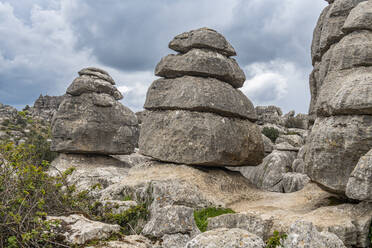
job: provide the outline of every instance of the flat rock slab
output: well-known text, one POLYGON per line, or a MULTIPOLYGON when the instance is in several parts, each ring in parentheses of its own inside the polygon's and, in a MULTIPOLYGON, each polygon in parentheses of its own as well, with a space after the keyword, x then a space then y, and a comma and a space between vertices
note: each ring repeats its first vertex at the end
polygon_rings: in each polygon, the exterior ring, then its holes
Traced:
POLYGON ((115 85, 115 83, 111 76, 104 70, 99 68, 91 67, 87 67, 89 68, 85 68, 79 71, 78 73, 80 76, 85 75, 91 76, 97 78, 99 78, 111 83, 113 85, 115 85))
POLYGON ((344 194, 346 189, 346 185, 351 173, 358 162, 359 158, 368 152, 372 146, 372 115, 351 115, 347 116, 343 116, 337 116, 317 118, 313 127, 307 143, 307 152, 305 158, 305 172, 312 180, 320 184, 333 192, 344 194))
POLYGON ((61 232, 64 237, 66 242, 70 244, 84 244, 89 241, 94 240, 107 239, 112 235, 120 232, 120 225, 113 225, 99 222, 90 220, 81 215, 73 214, 74 215, 67 216, 55 217, 53 216, 47 217, 47 220, 60 221, 62 230, 66 232, 61 232))
POLYGON ((159 79, 153 82, 148 91, 144 108, 151 110, 155 110, 160 109, 165 110, 176 109, 180 109, 203 112, 210 112, 226 116, 239 117, 253 121, 257 120, 256 112, 251 102, 241 91, 234 88, 230 85, 213 78, 194 77, 190 76, 179 77, 181 78, 169 79, 159 79))
POLYGON ((79 96, 66 95, 65 99, 61 104, 58 111, 55 115, 52 122, 52 134, 53 140, 51 146, 51 150, 66 153, 82 153, 105 154, 109 155, 114 154, 129 154, 133 152, 138 143, 138 138, 139 134, 137 118, 133 112, 118 102, 110 95, 93 93, 93 94, 86 93, 79 96))
POLYGON ((358 163, 354 169, 348 181, 346 191, 346 195, 350 198, 359 200, 372 202, 372 148, 370 151, 359 159, 358 163))
POLYGON ((60 176, 60 174, 71 168, 75 169, 67 178, 67 182, 71 184, 75 184, 77 191, 82 191, 87 190, 97 195, 102 190, 113 184, 117 183, 124 179, 129 170, 130 166, 126 163, 109 156, 82 154, 60 154, 51 164, 48 173, 53 176, 60 176), (92 187, 100 185, 94 189, 92 187))
POLYGON ((186 164, 192 164, 206 166, 254 166, 259 164, 262 160, 264 156, 264 150, 263 143, 260 131, 257 125, 247 120, 224 117, 210 113, 204 113, 179 110, 175 111, 151 111, 143 124, 142 123, 139 145, 140 153, 162 161, 186 164))
POLYGON ((82 75, 74 80, 70 86, 68 88, 66 92, 71 95, 78 96, 84 93, 104 93, 108 94, 112 96, 117 100, 119 100, 123 99, 123 98, 122 94, 118 91, 116 87, 109 82, 99 78, 95 78, 90 76, 84 75, 82 75))
POLYGON ((169 48, 182 53, 185 53, 194 48, 204 48, 216 51, 227 56, 235 56, 236 54, 234 49, 225 38, 224 36, 212 29, 206 28, 200 28, 200 29, 189 31, 176 36, 169 44, 169 48))
POLYGON ((234 248, 238 247, 251 248, 264 248, 265 244, 262 239, 255 235, 245 230, 240 229, 236 228, 230 229, 225 228, 221 228, 202 233, 197 236, 193 239, 187 243, 185 248, 196 248, 215 247, 234 248))
POLYGON ((234 59, 230 58, 213 51, 198 49, 193 49, 185 54, 174 55, 170 55, 163 57, 156 67, 154 75, 162 77, 169 78, 181 77, 187 75, 191 76, 212 77, 230 84, 235 88, 239 88, 243 86, 245 79, 245 74, 234 59))

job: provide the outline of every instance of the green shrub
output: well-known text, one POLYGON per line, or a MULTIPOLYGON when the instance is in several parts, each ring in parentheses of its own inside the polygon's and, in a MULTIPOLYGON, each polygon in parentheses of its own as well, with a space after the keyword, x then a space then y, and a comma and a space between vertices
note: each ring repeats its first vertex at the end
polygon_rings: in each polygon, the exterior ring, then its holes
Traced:
POLYGON ((57 177, 50 177, 45 172, 48 167, 48 162, 44 161, 40 164, 37 164, 38 159, 33 146, 24 144, 17 146, 11 143, 0 145, 0 153, 2 157, 0 165, 0 247, 56 247, 59 245, 54 242, 55 235, 50 230, 52 222, 44 220, 46 215, 58 215, 78 210, 83 211, 84 201, 73 195, 74 189, 66 184, 66 180, 67 173, 57 177), (67 190, 62 190, 64 185, 67 190))
POLYGON ((196 224, 201 232, 205 232, 207 228, 208 224, 208 218, 230 213, 235 213, 232 209, 218 208, 210 207, 212 208, 207 208, 199 210, 195 210, 194 213, 194 217, 196 224))
POLYGON ((132 206, 127 210, 121 213, 117 214, 112 213, 112 211, 104 211, 103 216, 99 219, 101 221, 113 224, 119 224, 121 227, 121 232, 126 235, 136 234, 141 233, 142 229, 141 223, 143 223, 147 220, 149 213, 147 204, 143 203, 136 206, 132 206))
POLYGON ((279 233, 278 231, 274 231, 273 236, 272 236, 267 240, 266 244, 266 248, 270 248, 283 247, 283 246, 282 242, 287 238, 287 234, 283 233, 279 233))
POLYGON ((276 140, 279 136, 279 131, 276 129, 272 127, 264 127, 262 131, 262 135, 263 134, 267 137, 268 137, 274 144, 276 140))

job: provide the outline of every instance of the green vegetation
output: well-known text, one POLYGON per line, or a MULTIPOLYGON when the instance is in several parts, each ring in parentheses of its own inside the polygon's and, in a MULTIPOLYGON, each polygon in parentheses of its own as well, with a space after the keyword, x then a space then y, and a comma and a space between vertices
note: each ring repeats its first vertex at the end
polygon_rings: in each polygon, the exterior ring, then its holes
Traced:
POLYGON ((142 203, 142 204, 132 207, 125 211, 121 213, 115 214, 109 210, 105 210, 103 215, 100 219, 100 221, 113 224, 119 224, 121 227, 121 232, 126 235, 136 234, 141 233, 142 229, 141 223, 145 223, 147 219, 149 214, 148 207, 146 203, 142 203))
MULTIPOLYGON (((49 176, 46 172, 50 164, 45 160, 40 162, 40 157, 37 153, 34 145, 21 144, 17 146, 12 143, 5 144, 0 144, 0 247, 14 248, 17 247, 66 247, 57 234, 53 233, 54 227, 60 223, 46 220, 45 216, 60 216, 78 212, 90 217, 90 219, 114 224, 118 224, 122 226, 122 233, 118 236, 126 234, 139 233, 141 227, 140 223, 147 219, 148 213, 148 206, 151 202, 145 201, 119 214, 115 214, 109 209, 103 209, 103 211, 99 211, 100 203, 95 201, 90 195, 90 190, 78 192, 75 185, 69 185, 66 178, 75 170, 72 168, 67 170, 60 175, 55 177, 49 176)), ((92 187, 99 187, 95 185, 92 187)))
POLYGON ((208 218, 230 213, 235 213, 232 209, 218 208, 210 207, 212 208, 207 208, 199 210, 195 210, 194 213, 194 217, 196 224, 201 232, 205 232, 207 228, 208 224, 208 218))
POLYGON ((263 134, 267 137, 268 137, 274 144, 276 140, 279 136, 279 131, 276 129, 272 127, 268 128, 270 127, 264 127, 262 131, 262 135, 263 134))
POLYGON ((274 231, 273 236, 272 236, 267 240, 266 244, 266 248, 270 248, 283 247, 283 246, 282 242, 287 238, 287 234, 283 233, 279 233, 278 231, 274 231))

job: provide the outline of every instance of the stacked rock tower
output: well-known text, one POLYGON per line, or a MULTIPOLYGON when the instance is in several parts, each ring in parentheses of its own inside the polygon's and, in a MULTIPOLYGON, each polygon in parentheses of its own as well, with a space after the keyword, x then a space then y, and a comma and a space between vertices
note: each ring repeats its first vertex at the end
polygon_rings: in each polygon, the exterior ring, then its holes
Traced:
POLYGON ((169 43, 169 47, 180 53, 176 55, 169 55, 161 59, 155 70, 155 74, 163 78, 154 81, 148 90, 146 101, 144 106, 149 112, 142 125, 139 144, 139 148, 141 153, 161 161, 186 164, 221 166, 229 166, 258 165, 264 156, 263 142, 258 126, 254 123, 257 119, 254 107, 251 102, 238 88, 243 86, 245 79, 245 75, 235 60, 229 57, 237 54, 234 49, 222 35, 215 31, 207 28, 202 28, 178 35, 169 43))
POLYGON ((101 69, 89 67, 79 71, 79 77, 75 79, 68 88, 64 98, 52 120, 52 135, 53 139, 51 147, 52 150, 63 153, 83 153, 108 155, 121 154, 131 154, 137 146, 139 133, 137 119, 134 113, 119 102, 123 97, 115 86, 115 82, 107 72, 101 69))
POLYGON ((359 159, 372 148, 372 5, 372 1, 358 0, 334 0, 323 11, 314 32, 314 37, 312 47, 312 56, 314 69, 310 77, 311 98, 310 113, 315 121, 312 131, 308 139, 305 160, 305 170, 312 180, 332 191, 344 195, 349 178, 359 159))

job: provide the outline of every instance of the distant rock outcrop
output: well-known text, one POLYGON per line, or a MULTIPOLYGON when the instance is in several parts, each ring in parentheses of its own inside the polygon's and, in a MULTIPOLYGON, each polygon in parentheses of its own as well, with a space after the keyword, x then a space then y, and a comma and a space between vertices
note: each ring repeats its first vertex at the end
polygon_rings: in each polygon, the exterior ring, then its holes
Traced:
POLYGON ((316 121, 307 142, 308 146, 305 158, 305 171, 310 177, 314 181, 334 192, 345 194, 346 186, 350 176, 360 157, 368 152, 372 147, 372 47, 372 35, 371 26, 367 24, 372 22, 372 2, 363 0, 336 0, 324 9, 315 29, 312 47, 312 57, 314 69, 310 77, 311 101, 309 113, 316 121))
POLYGON ((56 96, 40 95, 38 99, 35 102, 32 108, 31 109, 31 114, 33 118, 41 119, 46 121, 49 122, 51 121, 53 116, 58 109, 65 96, 56 96))
POLYGON ((253 105, 245 95, 237 89, 242 86, 245 80, 245 75, 234 59, 228 57, 235 54, 235 51, 222 35, 211 29, 204 28, 184 33, 176 37, 170 42, 169 47, 181 53, 177 55, 168 55, 161 60, 155 70, 155 74, 164 78, 154 81, 148 91, 145 105, 145 109, 149 110, 141 127, 139 146, 140 152, 146 155, 162 161, 189 164, 223 166, 257 165, 261 162, 264 155, 263 143, 259 129, 254 123, 257 119, 253 105))
POLYGON ((53 139, 51 147, 52 150, 64 153, 85 153, 110 155, 119 154, 128 154, 133 153, 138 141, 138 123, 135 114, 116 100, 123 99, 121 94, 114 85, 115 83, 108 73, 100 69, 94 68, 85 68, 79 72, 79 77, 74 80, 67 90, 67 93, 52 121, 52 133, 53 139))

